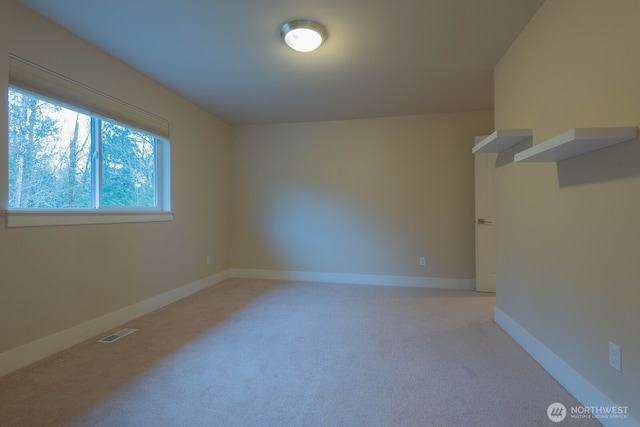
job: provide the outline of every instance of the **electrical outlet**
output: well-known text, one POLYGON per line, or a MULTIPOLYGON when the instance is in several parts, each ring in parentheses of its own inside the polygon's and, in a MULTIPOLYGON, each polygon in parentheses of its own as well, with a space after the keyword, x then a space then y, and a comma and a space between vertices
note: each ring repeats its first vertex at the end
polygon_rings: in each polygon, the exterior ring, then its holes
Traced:
POLYGON ((426 266, 426 257, 421 257, 420 256, 419 261, 420 266, 426 266))
POLYGON ((212 264, 211 263, 211 257, 210 255, 206 257, 207 266, 208 265, 212 264))
POLYGON ((620 346, 619 346, 614 343, 610 341, 609 344, 609 365, 613 368, 620 372, 621 372, 621 350, 620 346))

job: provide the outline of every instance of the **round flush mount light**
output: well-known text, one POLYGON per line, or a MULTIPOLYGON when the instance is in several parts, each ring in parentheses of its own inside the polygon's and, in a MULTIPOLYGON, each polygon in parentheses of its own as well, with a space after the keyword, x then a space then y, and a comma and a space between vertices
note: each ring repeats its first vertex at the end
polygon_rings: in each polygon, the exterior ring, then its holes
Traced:
POLYGON ((286 44, 293 49, 300 52, 310 52, 316 49, 327 39, 327 32, 325 27, 318 23, 310 20, 295 20, 289 21, 282 25, 280 32, 281 36, 286 44))

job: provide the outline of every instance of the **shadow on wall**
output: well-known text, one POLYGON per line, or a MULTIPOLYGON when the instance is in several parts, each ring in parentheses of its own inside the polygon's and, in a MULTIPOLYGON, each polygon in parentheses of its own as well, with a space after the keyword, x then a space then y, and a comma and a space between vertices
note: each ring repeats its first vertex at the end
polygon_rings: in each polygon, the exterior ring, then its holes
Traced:
MULTIPOLYGON (((557 169, 558 183, 561 188, 623 179, 640 176, 640 139, 636 139, 568 159, 556 163, 557 169)), ((533 139, 530 138, 498 154, 495 168, 499 168, 514 162, 514 155, 533 146, 533 139)))
POLYGON ((530 148, 533 146, 533 137, 530 137, 525 140, 508 149, 503 151, 498 154, 496 161, 496 168, 504 166, 508 164, 514 163, 514 158, 515 154, 530 148))
POLYGON ((640 139, 635 139, 573 158, 562 161, 557 163, 558 182, 560 187, 569 187, 601 182, 620 180, 628 178, 640 176, 640 139))

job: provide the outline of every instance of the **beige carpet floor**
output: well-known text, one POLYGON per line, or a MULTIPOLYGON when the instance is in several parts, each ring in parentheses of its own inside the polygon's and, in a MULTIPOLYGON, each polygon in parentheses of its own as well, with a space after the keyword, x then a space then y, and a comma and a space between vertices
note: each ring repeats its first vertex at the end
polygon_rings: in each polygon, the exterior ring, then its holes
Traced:
POLYGON ((492 321, 494 295, 463 291, 231 279, 122 326, 139 330, 109 345, 90 340, 0 379, 0 426, 488 426, 599 425, 596 421, 568 419, 557 425, 547 419, 547 406, 558 401, 568 408, 579 403, 492 321))

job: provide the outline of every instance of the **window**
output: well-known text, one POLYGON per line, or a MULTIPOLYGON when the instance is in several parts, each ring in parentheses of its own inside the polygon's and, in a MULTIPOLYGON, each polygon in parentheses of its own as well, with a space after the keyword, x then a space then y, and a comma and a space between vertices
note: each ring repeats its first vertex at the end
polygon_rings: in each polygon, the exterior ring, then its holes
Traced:
POLYGON ((9 209, 66 209, 115 208, 158 208, 156 169, 158 148, 161 148, 158 138, 114 122, 98 118, 18 90, 10 88, 8 97, 9 129, 9 209))
POLYGON ((8 226, 53 225, 115 222, 163 221, 170 220, 168 122, 16 57, 10 56, 10 86, 7 99, 9 132, 8 145, 8 226))

